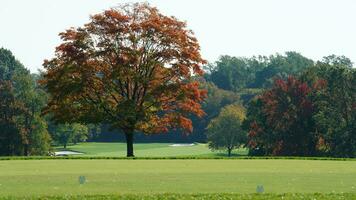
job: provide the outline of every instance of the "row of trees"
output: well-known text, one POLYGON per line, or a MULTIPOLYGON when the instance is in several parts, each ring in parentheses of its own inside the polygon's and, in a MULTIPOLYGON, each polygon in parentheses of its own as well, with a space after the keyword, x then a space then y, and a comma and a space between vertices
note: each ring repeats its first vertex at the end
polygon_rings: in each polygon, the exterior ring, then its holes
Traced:
POLYGON ((42 115, 42 109, 47 103, 48 93, 37 83, 41 75, 37 74, 31 74, 13 55, 10 51, 0 47, 0 138, 0 155, 47 155, 51 150, 51 144, 59 144, 65 146, 69 143, 73 143, 83 141, 94 136, 99 131, 97 126, 89 125, 89 126, 78 124, 54 124, 48 118, 42 115))
POLYGON ((248 135, 249 137, 248 146, 251 150, 253 154, 266 155, 289 155, 312 156, 318 155, 341 156, 345 156, 352 157, 356 156, 356 131, 355 127, 356 123, 356 70, 345 63, 343 58, 331 57, 327 57, 323 62, 319 62, 314 66, 307 69, 298 77, 290 77, 286 80, 277 79, 272 88, 264 92, 251 102, 248 110, 246 123, 249 131, 248 135))
MULTIPOLYGON (((230 155, 231 138, 240 138, 240 140, 235 140, 234 145, 236 147, 245 146, 248 138, 247 135, 248 130, 239 128, 234 131, 234 135, 230 135, 229 131, 230 127, 225 124, 221 125, 220 131, 211 131, 212 125, 209 125, 209 122, 218 121, 219 118, 223 118, 221 115, 231 109, 230 105, 238 105, 245 108, 240 110, 240 114, 246 114, 246 108, 250 109, 251 99, 260 94, 271 87, 276 79, 286 80, 291 75, 297 76, 310 67, 314 66, 314 62, 298 53, 294 52, 287 52, 283 55, 280 54, 268 56, 259 56, 248 58, 225 56, 221 56, 217 62, 210 64, 205 67, 206 72, 205 77, 205 82, 201 83, 203 88, 207 88, 208 96, 203 103, 202 106, 207 115, 202 119, 194 121, 194 135, 206 135, 204 141, 209 140, 211 149, 219 150, 226 149, 230 155), (220 137, 220 141, 215 139, 220 137)), ((247 124, 241 117, 230 117, 235 119, 240 118, 230 125, 240 127, 242 123, 247 124)), ((230 113, 234 113, 232 110, 230 113)))
MULTIPOLYGON (((245 145, 249 148, 252 155, 312 155, 355 156, 355 150, 355 80, 355 70, 351 67, 351 62, 345 57, 328 56, 323 60, 286 78, 278 74, 274 75, 275 80, 271 89, 255 88, 261 94, 251 101, 239 99, 247 89, 243 87, 241 91, 225 90, 216 86, 213 81, 200 80, 201 87, 206 90, 208 95, 202 104, 202 108, 206 114, 203 118, 193 117, 194 133, 196 137, 202 135, 201 139, 210 141, 209 146, 213 149, 226 149, 230 156, 232 149, 245 145), (239 127, 244 123, 244 130, 239 127)), ((56 125, 41 115, 41 109, 45 106, 48 94, 35 82, 39 79, 39 75, 30 74, 12 55, 8 50, 1 49, 1 101, 1 134, 1 155, 39 155, 47 154, 50 148, 50 143, 60 144, 66 147, 68 143, 76 143, 101 135, 100 126, 64 123, 56 125)), ((219 74, 218 65, 228 66, 232 68, 240 66, 226 64, 230 62, 225 55, 216 64, 215 74, 219 74)), ((290 53, 285 55, 270 56, 274 59, 277 58, 286 59, 290 53)), ((207 80, 216 79, 213 73, 205 74, 207 80)), ((233 60, 250 60, 245 58, 229 57, 233 60)), ((248 76, 256 78, 257 71, 248 76)))
MULTIPOLYGON (((352 68, 352 63, 347 57, 331 55, 321 61, 293 73, 285 77, 278 74, 274 76, 274 82, 271 88, 266 88, 252 100, 246 103, 247 109, 247 116, 243 123, 243 127, 246 132, 235 127, 240 126, 242 119, 229 121, 225 114, 228 107, 224 108, 216 119, 212 120, 208 127, 208 139, 214 149, 225 148, 230 152, 231 143, 235 137, 240 137, 241 141, 234 141, 237 146, 243 144, 250 149, 250 155, 276 155, 321 156, 356 157, 356 151, 356 69, 352 68), (235 136, 231 138, 230 132, 235 132, 235 136), (242 136, 247 132, 247 136, 244 141, 242 136), (221 121, 219 125, 216 125, 217 121, 221 121), (234 127, 235 131, 228 130, 234 127), (219 148, 216 144, 220 144, 219 148), (218 129, 212 127, 219 127, 218 129)), ((214 73, 220 74, 219 69, 214 73)), ((239 58, 232 58, 235 62, 239 58)), ((222 71, 229 71, 225 67, 222 71)), ((218 66, 222 64, 218 62, 218 66)))
POLYGON ((284 79, 291 75, 296 75, 307 68, 314 65, 313 60, 307 58, 296 52, 286 52, 284 56, 279 54, 268 56, 257 56, 250 58, 233 57, 225 55, 226 56, 221 56, 219 60, 213 64, 210 64, 205 68, 208 73, 205 76, 206 80, 213 82, 217 86, 222 89, 232 91, 239 92, 243 91, 247 88, 268 88, 272 86, 274 78, 277 77, 284 79))
POLYGON ((47 130, 47 122, 40 116, 40 112, 46 101, 46 95, 44 95, 44 91, 39 88, 36 82, 39 76, 30 74, 20 62, 16 60, 10 51, 1 48, 0 51, 0 130, 0 155, 31 155, 44 154, 48 153, 50 146, 50 136, 47 130))
POLYGON ((310 155, 323 154, 339 156, 354 156, 355 106, 355 73, 350 60, 344 57, 330 56, 316 63, 296 52, 287 52, 283 55, 261 56, 249 58, 239 58, 223 55, 216 63, 203 66, 207 63, 201 58, 199 45, 192 32, 186 27, 186 23, 161 14, 157 9, 144 3, 122 5, 92 16, 90 22, 79 28, 71 28, 59 34, 63 42, 56 49, 54 58, 44 61, 45 72, 40 75, 32 75, 7 51, 2 49, 0 61, 6 64, 0 64, 0 82, 1 108, 0 125, 5 131, 1 132, 0 138, 2 155, 20 155, 43 154, 48 151, 51 138, 65 147, 70 142, 79 142, 98 133, 98 124, 103 125, 114 131, 124 133, 127 144, 127 156, 134 156, 133 143, 135 133, 154 134, 168 132, 191 133, 209 141, 209 146, 214 149, 227 148, 229 155, 234 148, 246 143, 252 154, 267 155, 310 155))

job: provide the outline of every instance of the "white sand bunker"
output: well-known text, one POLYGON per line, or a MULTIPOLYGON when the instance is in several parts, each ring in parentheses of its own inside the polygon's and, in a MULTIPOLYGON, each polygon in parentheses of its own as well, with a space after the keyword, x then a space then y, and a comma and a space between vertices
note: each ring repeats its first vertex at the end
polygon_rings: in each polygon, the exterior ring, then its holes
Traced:
POLYGON ((59 152, 55 152, 55 156, 60 156, 75 155, 79 155, 83 154, 83 153, 71 151, 57 151, 59 152))
POLYGON ((196 145, 193 143, 189 143, 191 144, 172 144, 168 146, 175 147, 183 147, 188 146, 192 146, 196 145))

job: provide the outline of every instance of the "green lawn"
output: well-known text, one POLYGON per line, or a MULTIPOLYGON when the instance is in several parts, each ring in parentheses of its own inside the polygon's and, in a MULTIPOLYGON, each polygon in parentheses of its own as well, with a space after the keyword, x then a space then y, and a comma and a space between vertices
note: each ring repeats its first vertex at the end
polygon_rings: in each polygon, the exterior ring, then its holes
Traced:
POLYGON ((297 193, 275 194, 242 194, 232 193, 198 194, 179 194, 165 193, 163 194, 122 194, 100 195, 72 195, 52 196, 30 197, 20 197, 16 198, 14 197, 0 198, 0 199, 11 200, 17 199, 26 200, 33 200, 37 199, 50 200, 73 200, 71 199, 80 200, 138 200, 187 200, 225 200, 277 200, 275 199, 282 200, 356 200, 356 193, 331 193, 327 194, 317 193, 297 193))
MULTIPOLYGON (((197 144, 193 146, 175 147, 170 146, 172 143, 139 143, 134 145, 135 156, 142 157, 150 156, 151 157, 158 156, 156 157, 175 156, 208 156, 225 155, 225 152, 213 152, 208 148, 206 144, 197 144)), ((126 156, 126 143, 96 143, 92 142, 90 143, 82 143, 75 145, 68 146, 67 149, 84 153, 85 154, 80 156, 126 156)), ((245 149, 234 150, 235 155, 247 155, 247 150, 245 149)), ((57 147, 56 150, 61 149, 61 147, 57 147)))
POLYGON ((255 193, 257 185, 263 185, 266 193, 313 193, 317 192, 324 193, 356 193, 356 161, 297 160, 235 160, 211 160, 207 159, 185 160, 77 160, 14 160, 0 161, 0 196, 66 195, 125 194, 143 194, 174 193, 178 194, 217 193, 255 193), (78 176, 85 176, 87 181, 84 185, 79 185, 78 176))

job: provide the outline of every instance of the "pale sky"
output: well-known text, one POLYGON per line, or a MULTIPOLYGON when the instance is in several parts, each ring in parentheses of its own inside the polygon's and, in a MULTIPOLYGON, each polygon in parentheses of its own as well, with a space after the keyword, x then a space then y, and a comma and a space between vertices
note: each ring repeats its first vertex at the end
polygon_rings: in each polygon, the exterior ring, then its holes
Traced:
MULTIPOLYGON (((316 60, 331 54, 344 55, 356 62, 356 0, 350 0, 149 0, 150 4, 157 7, 164 14, 174 16, 181 20, 187 21, 188 27, 193 30, 200 43, 202 56, 210 62, 214 62, 221 55, 242 56, 267 55, 289 51, 297 51, 305 56, 316 60)), ((122 3, 133 1, 113 0, 0 0, 0 46, 11 50, 17 58, 29 69, 34 72, 42 68, 43 60, 51 58, 55 48, 60 42, 58 33, 70 27, 81 26, 89 21, 89 15, 98 13, 122 3)))

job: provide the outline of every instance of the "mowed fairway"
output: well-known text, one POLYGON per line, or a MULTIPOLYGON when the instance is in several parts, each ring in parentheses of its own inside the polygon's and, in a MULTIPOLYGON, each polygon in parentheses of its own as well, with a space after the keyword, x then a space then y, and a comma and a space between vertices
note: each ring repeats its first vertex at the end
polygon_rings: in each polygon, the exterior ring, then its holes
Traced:
POLYGON ((137 194, 174 193, 255 193, 257 185, 263 185, 266 193, 312 193, 316 192, 327 193, 335 192, 339 193, 343 192, 356 193, 356 161, 296 160, 241 160, 237 159, 233 160, 225 159, 221 160, 205 159, 182 160, 89 160, 73 159, 73 160, 7 160, 0 161, 0 196, 66 195, 89 194, 122 194, 133 193, 137 194), (79 185, 78 176, 85 176, 87 181, 84 185, 79 185))
MULTIPOLYGON (((142 157, 152 157, 187 156, 202 156, 206 157, 211 156, 215 156, 217 155, 222 156, 226 155, 226 152, 213 152, 208 148, 206 144, 196 144, 193 146, 181 146, 177 147, 169 146, 173 143, 138 143, 134 145, 135 156, 142 157)), ((68 150, 79 151, 85 154, 79 156, 89 156, 93 157, 98 156, 122 157, 126 156, 126 143, 102 143, 91 142, 87 143, 82 143, 75 145, 67 146, 68 150)), ((248 150, 244 149, 239 149, 234 151, 234 155, 246 155, 248 150)), ((62 147, 58 147, 59 150, 62 147)))

